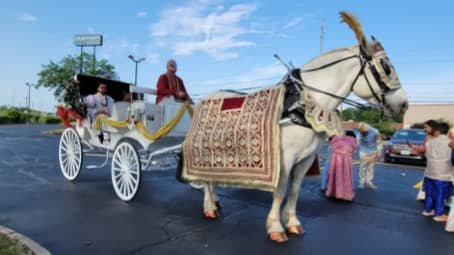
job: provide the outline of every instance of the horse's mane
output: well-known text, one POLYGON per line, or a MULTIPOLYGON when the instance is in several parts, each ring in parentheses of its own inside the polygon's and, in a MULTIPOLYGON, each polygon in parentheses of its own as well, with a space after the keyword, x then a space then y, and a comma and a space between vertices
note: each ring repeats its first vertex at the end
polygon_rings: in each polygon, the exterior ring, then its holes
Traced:
POLYGON ((324 65, 328 63, 329 62, 333 62, 341 59, 347 56, 357 54, 359 50, 357 45, 353 46, 344 48, 340 48, 334 49, 323 54, 313 58, 303 65, 302 69, 311 69, 319 67, 324 65))

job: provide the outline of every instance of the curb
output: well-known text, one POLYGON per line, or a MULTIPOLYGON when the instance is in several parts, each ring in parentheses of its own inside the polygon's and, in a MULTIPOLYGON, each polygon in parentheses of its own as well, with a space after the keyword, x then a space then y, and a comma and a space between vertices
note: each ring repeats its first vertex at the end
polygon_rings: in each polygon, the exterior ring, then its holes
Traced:
POLYGON ((33 252, 33 254, 40 255, 51 255, 51 253, 46 249, 34 241, 27 237, 10 229, 0 225, 0 235, 4 235, 8 237, 12 240, 18 242, 14 245, 17 247, 25 247, 33 252))

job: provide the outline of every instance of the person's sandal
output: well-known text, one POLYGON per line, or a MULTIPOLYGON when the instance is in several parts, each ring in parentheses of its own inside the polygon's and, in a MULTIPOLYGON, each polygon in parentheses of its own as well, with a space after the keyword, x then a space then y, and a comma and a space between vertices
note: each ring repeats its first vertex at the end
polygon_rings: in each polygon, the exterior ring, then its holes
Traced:
POLYGON ((446 215, 441 215, 433 217, 433 220, 439 222, 446 222, 448 218, 448 216, 446 215))
POLYGON ((433 210, 429 212, 423 211, 422 214, 424 216, 428 216, 426 217, 432 216, 436 215, 435 214, 434 210, 433 210))

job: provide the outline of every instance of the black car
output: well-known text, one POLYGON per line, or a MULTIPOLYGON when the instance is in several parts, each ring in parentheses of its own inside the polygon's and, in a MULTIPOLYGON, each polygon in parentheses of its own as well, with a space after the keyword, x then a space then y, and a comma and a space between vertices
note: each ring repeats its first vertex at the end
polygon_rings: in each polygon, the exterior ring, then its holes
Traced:
POLYGON ((411 145, 423 145, 426 135, 425 131, 422 129, 410 128, 412 129, 400 129, 395 132, 388 143, 384 147, 384 158, 385 162, 394 162, 398 160, 408 160, 415 161, 421 163, 425 163, 426 159, 423 153, 416 152, 410 148, 411 145))

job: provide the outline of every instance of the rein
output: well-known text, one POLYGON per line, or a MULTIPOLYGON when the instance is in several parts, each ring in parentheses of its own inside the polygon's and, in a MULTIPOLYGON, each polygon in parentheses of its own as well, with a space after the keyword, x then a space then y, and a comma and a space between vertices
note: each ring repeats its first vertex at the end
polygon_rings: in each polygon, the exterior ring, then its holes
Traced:
MULTIPOLYGON (((391 90, 383 83, 374 65, 370 63, 371 56, 364 57, 363 54, 355 55, 348 56, 315 68, 301 70, 302 73, 312 72, 321 70, 335 65, 340 63, 354 58, 358 58, 361 64, 361 68, 353 81, 351 85, 350 91, 352 91, 357 81, 362 74, 365 78, 366 82, 372 95, 380 106, 380 110, 382 113, 384 108, 388 108, 390 107, 386 104, 385 93, 391 90), (376 81, 380 88, 381 94, 381 98, 377 95, 365 73, 365 68, 367 64, 376 81)), ((372 108, 370 105, 364 104, 357 101, 340 96, 327 91, 322 90, 310 85, 306 84, 302 79, 300 80, 294 77, 290 71, 289 77, 293 82, 297 83, 300 87, 304 88, 304 87, 319 93, 327 95, 334 98, 339 99, 344 103, 360 109, 365 109, 367 110, 372 108)))

